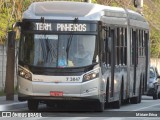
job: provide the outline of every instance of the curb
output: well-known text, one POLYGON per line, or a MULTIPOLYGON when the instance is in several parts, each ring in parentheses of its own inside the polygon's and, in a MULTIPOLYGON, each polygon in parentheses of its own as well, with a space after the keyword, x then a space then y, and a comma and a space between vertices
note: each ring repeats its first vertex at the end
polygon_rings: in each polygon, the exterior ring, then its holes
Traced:
POLYGON ((27 102, 18 102, 16 103, 9 104, 1 105, 0 106, 0 111, 6 111, 15 109, 27 107, 27 102))

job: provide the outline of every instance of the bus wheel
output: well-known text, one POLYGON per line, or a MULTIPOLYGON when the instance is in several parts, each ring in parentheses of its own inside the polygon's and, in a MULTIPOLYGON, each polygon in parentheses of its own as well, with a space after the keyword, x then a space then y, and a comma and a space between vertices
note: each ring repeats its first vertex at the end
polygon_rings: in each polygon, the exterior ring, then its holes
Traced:
POLYGON ((130 103, 133 104, 137 104, 138 102, 138 97, 133 97, 131 98, 130 99, 130 103))
POLYGON ((153 96, 153 100, 157 100, 158 98, 158 96, 156 92, 153 96))
POLYGON ((118 100, 114 102, 113 103, 113 108, 118 109, 120 109, 121 103, 121 92, 119 95, 119 100, 118 100))
POLYGON ((158 94, 158 99, 160 99, 160 91, 158 94))
MULTIPOLYGON (((119 99, 119 100, 114 102, 113 105, 114 108, 116 109, 120 109, 121 105, 121 99, 119 99)), ((120 96, 121 96, 121 95, 120 94, 120 96)))
POLYGON ((157 100, 158 98, 158 89, 159 88, 155 89, 155 91, 153 95, 153 100, 157 100))
POLYGON ((31 110, 37 110, 38 109, 38 105, 40 103, 36 100, 28 100, 28 109, 31 110))
POLYGON ((123 100, 123 88, 121 84, 120 94, 119 95, 119 100, 118 100, 114 102, 113 103, 113 108, 118 109, 120 109, 121 104, 123 100))
POLYGON ((123 101, 122 103, 124 104, 128 104, 129 102, 129 98, 128 98, 124 100, 123 101))
POLYGON ((121 103, 121 101, 119 99, 117 102, 116 100, 113 104, 113 108, 118 109, 120 109, 121 103))
POLYGON ((105 103, 101 102, 99 102, 98 105, 98 110, 96 111, 100 112, 103 112, 105 107, 105 103))
POLYGON ((142 97, 142 93, 141 86, 140 86, 139 90, 138 103, 141 103, 142 97))
POLYGON ((139 103, 141 103, 142 97, 141 93, 139 93, 138 102, 139 103))

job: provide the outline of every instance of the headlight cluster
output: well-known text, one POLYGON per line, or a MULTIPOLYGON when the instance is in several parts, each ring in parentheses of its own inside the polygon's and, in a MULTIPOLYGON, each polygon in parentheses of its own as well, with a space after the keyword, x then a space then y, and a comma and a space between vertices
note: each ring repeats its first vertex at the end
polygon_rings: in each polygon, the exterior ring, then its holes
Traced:
POLYGON ((18 75, 22 77, 31 81, 32 81, 32 77, 31 73, 26 70, 24 70, 24 69, 19 67, 18 70, 18 75))
POLYGON ((98 77, 99 75, 99 70, 94 70, 96 71, 93 71, 84 75, 83 80, 84 81, 88 81, 98 77))

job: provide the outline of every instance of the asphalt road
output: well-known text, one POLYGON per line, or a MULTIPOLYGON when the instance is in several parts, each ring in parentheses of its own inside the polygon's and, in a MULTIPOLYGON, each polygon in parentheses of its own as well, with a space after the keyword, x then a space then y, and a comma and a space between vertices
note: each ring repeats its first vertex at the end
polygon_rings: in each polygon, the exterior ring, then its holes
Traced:
MULTIPOLYGON (((70 105, 71 106, 60 107, 62 106, 47 107, 44 105, 43 104, 39 106, 39 110, 35 111, 29 111, 28 108, 25 107, 20 109, 13 109, 11 110, 12 118, 6 118, 5 119, 9 120, 14 118, 13 117, 21 116, 17 119, 20 120, 24 119, 27 120, 49 120, 53 119, 58 120, 94 120, 129 120, 159 120, 160 118, 160 100, 153 100, 152 97, 144 96, 142 98, 142 102, 139 104, 126 104, 122 105, 120 109, 114 109, 111 107, 106 108, 104 112, 100 112, 90 111, 87 107, 83 106, 79 107, 81 108, 75 109, 77 108, 70 105), (31 117, 33 116, 39 116, 37 117, 31 117), (29 117, 31 118, 26 118, 29 117)), ((1 118, 0 119, 1 120, 2 119, 4 120, 4 118, 1 118)))

